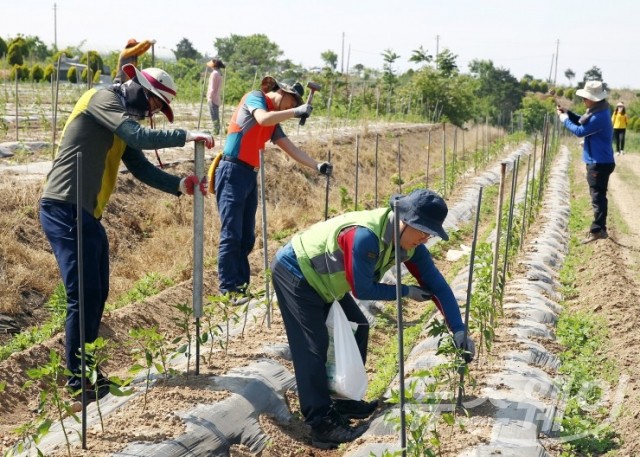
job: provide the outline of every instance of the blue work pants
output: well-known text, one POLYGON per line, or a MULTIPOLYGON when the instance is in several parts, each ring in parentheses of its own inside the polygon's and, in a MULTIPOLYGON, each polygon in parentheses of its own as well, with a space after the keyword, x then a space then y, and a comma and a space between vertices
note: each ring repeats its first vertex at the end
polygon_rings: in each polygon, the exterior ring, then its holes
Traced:
MULTIPOLYGON (((77 250, 78 246, 76 205, 42 198, 40 205, 40 221, 44 232, 51 246, 58 264, 67 295, 67 311, 65 327, 65 351, 67 367, 71 373, 80 374, 81 370, 80 351, 80 324, 78 262, 77 250)), ((100 323, 109 291, 109 246, 106 232, 100 221, 83 210, 83 249, 85 341, 92 344, 98 336, 100 323)), ((72 376, 69 383, 79 386, 79 378, 72 376)))
POLYGON ((256 215, 258 200, 256 171, 246 165, 230 162, 223 159, 218 166, 215 173, 215 186, 217 205, 221 223, 219 239, 218 265, 219 287, 221 294, 243 291, 250 281, 250 267, 248 257, 254 247, 256 238, 255 233, 256 215))

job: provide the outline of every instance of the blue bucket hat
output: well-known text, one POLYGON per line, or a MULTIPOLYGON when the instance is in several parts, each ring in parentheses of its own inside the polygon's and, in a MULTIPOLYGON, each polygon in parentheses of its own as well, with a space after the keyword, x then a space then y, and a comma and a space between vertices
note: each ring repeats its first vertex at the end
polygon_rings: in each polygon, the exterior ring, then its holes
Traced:
POLYGON ((394 203, 397 202, 397 210, 400 220, 412 227, 423 232, 439 237, 446 241, 450 239, 442 226, 448 213, 448 208, 444 200, 436 193, 430 190, 422 189, 418 189, 405 196, 397 194, 391 197, 390 202, 392 209, 394 208, 394 203))

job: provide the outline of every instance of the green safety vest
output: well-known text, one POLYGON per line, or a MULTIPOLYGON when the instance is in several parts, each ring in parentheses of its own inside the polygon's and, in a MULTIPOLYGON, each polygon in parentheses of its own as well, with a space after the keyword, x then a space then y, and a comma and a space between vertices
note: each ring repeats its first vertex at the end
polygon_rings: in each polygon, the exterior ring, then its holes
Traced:
MULTIPOLYGON (((379 281, 384 274, 395 262, 393 244, 393 227, 390 208, 383 208, 374 210, 350 212, 334 218, 315 224, 306 230, 294 236, 291 241, 295 253, 301 270, 305 278, 309 283, 327 303, 331 303, 334 299, 341 299, 351 288, 347 280, 344 265, 344 254, 338 243, 338 237, 343 230, 348 227, 358 226, 368 228, 375 234, 379 241, 379 254, 375 268, 375 281, 379 281)), ((412 257, 414 249, 406 252, 402 251, 403 261, 412 257)))

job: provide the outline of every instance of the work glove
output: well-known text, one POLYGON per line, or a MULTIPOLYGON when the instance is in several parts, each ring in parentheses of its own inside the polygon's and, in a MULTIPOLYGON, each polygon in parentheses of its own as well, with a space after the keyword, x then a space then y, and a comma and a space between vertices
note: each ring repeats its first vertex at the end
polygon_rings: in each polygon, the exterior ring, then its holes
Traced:
POLYGON ((207 176, 204 176, 200 181, 196 175, 191 175, 181 179, 179 187, 180 191, 184 194, 193 195, 195 190, 196 186, 199 187, 200 192, 205 196, 207 195, 207 186, 208 188, 207 176))
POLYGON ((414 286, 408 286, 408 292, 407 297, 419 302, 423 302, 432 298, 431 292, 427 290, 420 287, 414 286))
POLYGON ((333 165, 329 162, 322 162, 317 164, 317 169, 319 173, 326 176, 330 176, 332 175, 333 165))
POLYGON ((468 334, 465 341, 464 330, 460 330, 454 333, 454 340, 456 348, 464 350, 465 352, 463 356, 466 363, 470 363, 475 356, 475 344, 468 334))
POLYGON ((213 148, 215 144, 212 135, 208 133, 204 132, 190 131, 186 131, 186 142, 195 141, 205 141, 205 146, 209 149, 213 148))
POLYGON ((564 123, 565 120, 568 119, 568 115, 564 109, 562 107, 558 106, 557 109, 558 119, 559 117, 560 122, 564 123))
POLYGON ((311 113, 313 109, 313 106, 305 103, 295 108, 294 109, 294 117, 296 118, 300 118, 304 116, 306 117, 310 116, 311 113))

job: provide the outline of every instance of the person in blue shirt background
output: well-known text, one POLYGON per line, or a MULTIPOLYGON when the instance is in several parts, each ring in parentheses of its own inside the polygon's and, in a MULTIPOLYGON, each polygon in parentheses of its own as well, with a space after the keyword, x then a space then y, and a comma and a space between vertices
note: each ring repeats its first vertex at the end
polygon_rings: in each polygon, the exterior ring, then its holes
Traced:
POLYGON ((607 227, 608 200, 607 193, 609 178, 615 167, 614 153, 612 145, 613 129, 609 105, 606 99, 608 95, 601 81, 587 81, 583 89, 576 90, 576 95, 582 98, 587 110, 582 116, 557 106, 558 115, 565 128, 578 137, 583 139, 583 153, 582 158, 586 165, 586 175, 592 203, 594 218, 587 236, 582 244, 608 238, 607 227))

